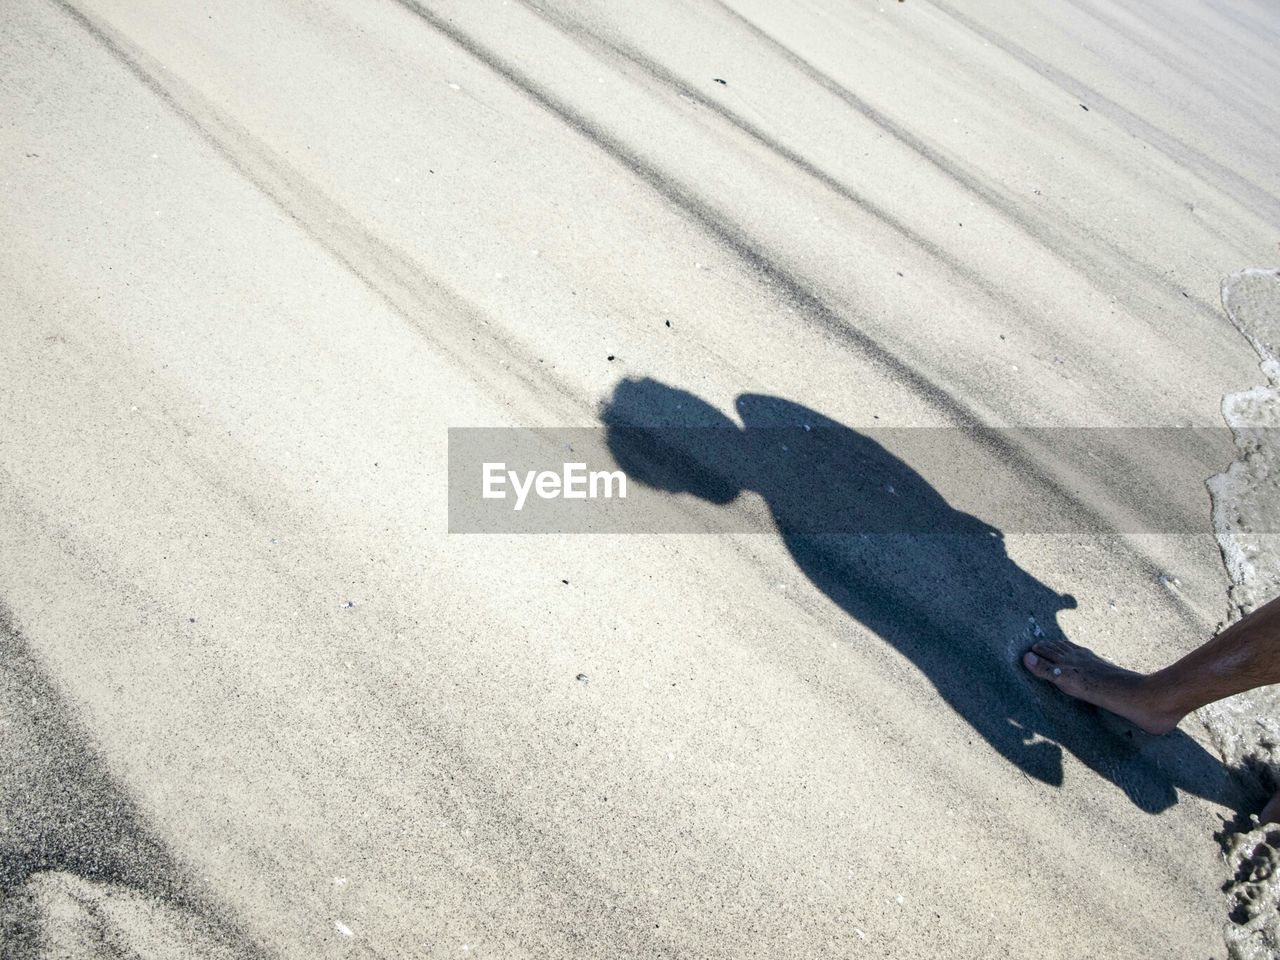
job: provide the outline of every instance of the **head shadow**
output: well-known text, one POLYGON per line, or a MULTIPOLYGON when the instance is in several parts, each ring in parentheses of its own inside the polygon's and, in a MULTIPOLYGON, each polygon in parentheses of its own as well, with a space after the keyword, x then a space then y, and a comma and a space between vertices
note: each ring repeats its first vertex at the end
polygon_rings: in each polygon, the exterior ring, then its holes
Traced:
POLYGON ((788 400, 756 394, 739 395, 735 407, 742 426, 694 394, 645 378, 620 381, 602 414, 609 450, 630 479, 655 489, 727 506, 745 491, 755 491, 767 504, 778 533, 808 579, 844 611, 913 662, 953 710, 996 751, 1033 779, 1055 786, 1062 784, 1064 749, 1119 788, 1137 807, 1154 814, 1176 804, 1178 788, 1231 806, 1240 802, 1239 790, 1219 761, 1183 732, 1154 739, 1120 721, 1100 723, 1097 709, 1070 699, 1023 671, 1018 658, 1038 637, 1063 637, 1057 613, 1077 606, 1073 596, 1056 591, 1027 572, 1008 555, 1001 530, 955 508, 917 472, 869 436, 788 400))

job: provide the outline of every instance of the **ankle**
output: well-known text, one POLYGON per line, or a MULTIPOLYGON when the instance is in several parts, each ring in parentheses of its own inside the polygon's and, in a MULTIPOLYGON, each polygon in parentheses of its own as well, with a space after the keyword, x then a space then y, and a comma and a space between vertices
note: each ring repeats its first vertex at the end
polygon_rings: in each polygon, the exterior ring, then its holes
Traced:
POLYGON ((1162 671, 1147 675, 1139 675, 1135 691, 1136 697, 1149 721, 1144 728, 1153 733, 1167 733, 1176 727, 1179 723, 1195 707, 1186 705, 1180 695, 1179 685, 1170 681, 1162 671))

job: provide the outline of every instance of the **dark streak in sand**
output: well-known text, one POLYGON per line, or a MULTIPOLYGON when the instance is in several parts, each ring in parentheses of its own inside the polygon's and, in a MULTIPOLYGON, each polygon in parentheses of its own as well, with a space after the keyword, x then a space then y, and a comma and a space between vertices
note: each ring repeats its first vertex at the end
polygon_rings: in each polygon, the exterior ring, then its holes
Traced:
MULTIPOLYGON (((636 176, 753 270, 765 285, 778 292, 811 323, 862 354, 959 425, 983 434, 983 445, 1042 484, 1046 491, 1075 507, 1099 527, 1106 527, 1097 510, 1055 479, 1045 467, 1026 452, 983 430, 983 420, 966 404, 895 353, 838 315, 820 296, 754 243, 751 237, 699 198, 694 191, 668 176, 656 166, 633 152, 622 142, 461 29, 415 0, 394 0, 507 81, 636 176)), ((1183 621, 1199 626, 1199 619, 1184 601, 1171 597, 1170 603, 1183 621)), ((1159 568, 1144 555, 1134 553, 1135 560, 1149 575, 1159 575, 1159 568)))
MULTIPOLYGON (((0 940, 13 957, 42 956, 47 937, 67 933, 67 924, 83 923, 90 928, 73 931, 132 955, 127 947, 130 931, 116 931, 97 903, 97 895, 139 894, 151 905, 178 911, 188 922, 185 933, 197 939, 183 946, 201 956, 200 946, 229 951, 237 957, 260 958, 268 955, 222 907, 200 889, 147 823, 138 804, 110 772, 72 706, 50 680, 14 622, 11 612, 0 602, 0 738, 5 762, 0 765, 0 819, 12 826, 0 836, 0 940), (32 884, 48 877, 80 907, 72 917, 60 909, 55 916, 43 916, 32 884), (95 897, 76 896, 91 888, 95 897)), ((175 934, 165 918, 157 918, 157 927, 167 939, 175 934)))

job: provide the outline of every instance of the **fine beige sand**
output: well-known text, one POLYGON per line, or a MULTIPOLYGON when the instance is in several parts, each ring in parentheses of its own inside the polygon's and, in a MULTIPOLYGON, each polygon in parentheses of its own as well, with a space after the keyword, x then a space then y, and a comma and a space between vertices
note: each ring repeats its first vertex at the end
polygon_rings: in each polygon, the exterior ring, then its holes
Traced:
MULTIPOLYGON (((1221 309, 1219 282, 1244 268, 1275 266, 1280 223, 1280 14, 1269 0, 1053 0, 578 2, 7 0, 0 19, 0 949, 4 957, 1223 957, 1228 912, 1220 834, 1262 798, 1227 771, 1198 720, 1157 741, 1037 688, 1016 662, 1041 625, 1008 584, 1040 584, 1067 636, 1140 669, 1154 669, 1200 643, 1228 614, 1228 584, 1205 498, 1201 535, 1005 535, 995 567, 969 571, 913 553, 878 558, 874 617, 817 583, 784 541, 769 535, 468 536, 446 534, 447 428, 593 426, 621 383, 649 378, 732 415, 743 393, 786 399, 853 429, 877 426, 1222 426, 1222 397, 1265 383, 1255 352, 1221 309)), ((1019 461, 1053 471, 1054 450, 1036 448, 1019 461)))

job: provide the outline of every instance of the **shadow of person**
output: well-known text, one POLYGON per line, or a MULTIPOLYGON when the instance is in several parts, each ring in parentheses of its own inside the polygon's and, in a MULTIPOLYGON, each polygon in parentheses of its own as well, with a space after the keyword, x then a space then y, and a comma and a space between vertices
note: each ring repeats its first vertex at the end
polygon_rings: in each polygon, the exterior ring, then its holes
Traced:
POLYGON ((1063 636, 1056 614, 1077 604, 1029 574, 1009 557, 1001 531, 953 507, 918 473, 871 438, 800 405, 774 397, 746 394, 735 401, 742 427, 695 395, 646 378, 620 382, 602 413, 611 454, 631 479, 665 492, 691 494, 712 504, 728 505, 746 490, 760 494, 799 569, 833 602, 912 661, 931 682, 942 699, 994 749, 1029 776, 1056 787, 1063 781, 1063 748, 1118 787, 1140 808, 1154 814, 1177 803, 1177 787, 1231 806, 1239 802, 1238 789, 1219 762, 1181 731, 1155 739, 1120 721, 1100 725, 1096 709, 1069 699, 1026 674, 1016 660, 1038 637, 1063 636))

